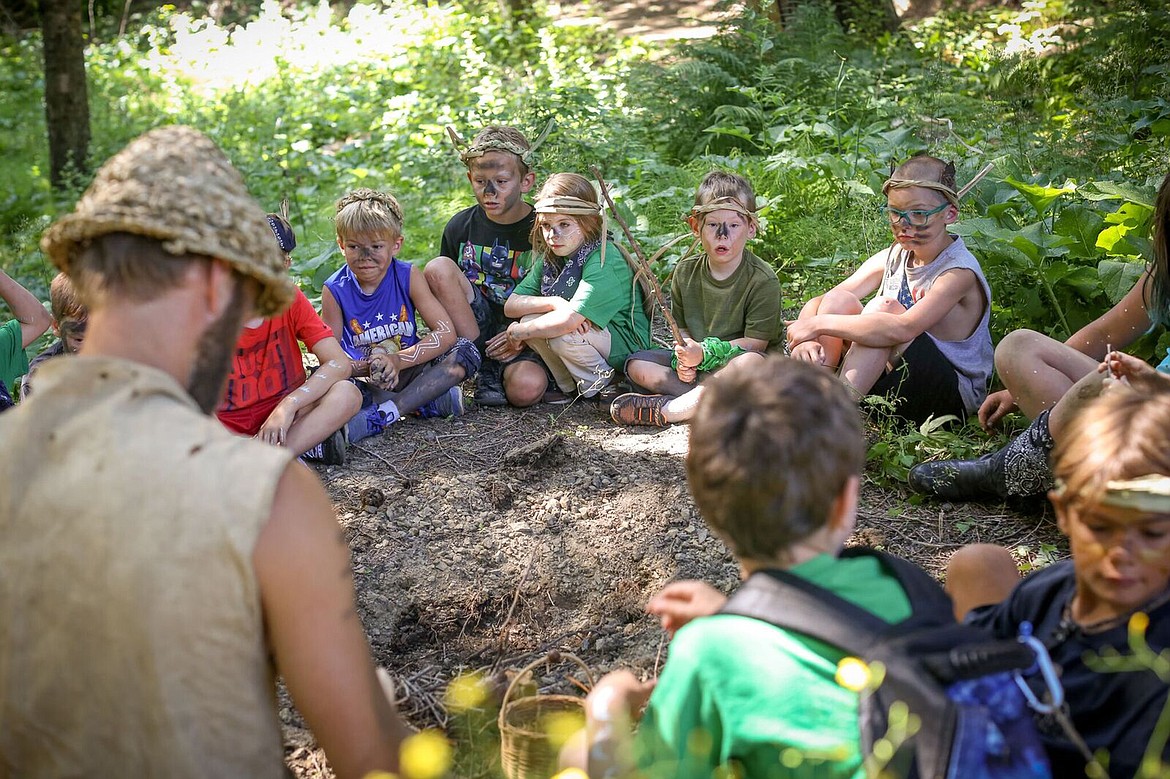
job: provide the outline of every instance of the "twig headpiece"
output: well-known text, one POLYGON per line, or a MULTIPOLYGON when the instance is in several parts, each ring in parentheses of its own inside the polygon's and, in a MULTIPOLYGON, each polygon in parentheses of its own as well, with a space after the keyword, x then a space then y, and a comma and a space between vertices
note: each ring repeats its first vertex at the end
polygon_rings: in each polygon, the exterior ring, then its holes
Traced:
POLYGON ((554 121, 550 119, 542 132, 535 141, 526 148, 515 142, 504 138, 492 137, 470 146, 452 125, 445 127, 455 150, 464 164, 469 167, 473 159, 478 158, 491 151, 504 151, 517 155, 527 167, 532 168, 536 151, 549 135, 554 125, 554 121))

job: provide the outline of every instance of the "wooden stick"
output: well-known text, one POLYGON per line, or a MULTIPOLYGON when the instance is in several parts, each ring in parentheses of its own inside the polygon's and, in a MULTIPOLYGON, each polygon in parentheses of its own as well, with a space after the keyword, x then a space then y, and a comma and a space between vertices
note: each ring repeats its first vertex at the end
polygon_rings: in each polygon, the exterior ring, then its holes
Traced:
POLYGON ((639 265, 636 275, 642 275, 647 281, 652 291, 656 301, 670 330, 675 343, 681 345, 683 339, 677 323, 666 305, 665 297, 653 271, 642 249, 618 211, 610 195, 602 175, 596 166, 591 166, 591 171, 600 185, 600 190, 614 218, 622 229, 625 236, 634 252, 639 265))
POLYGON ((963 187, 956 193, 959 200, 964 196, 983 178, 994 168, 994 163, 989 163, 981 170, 963 187))

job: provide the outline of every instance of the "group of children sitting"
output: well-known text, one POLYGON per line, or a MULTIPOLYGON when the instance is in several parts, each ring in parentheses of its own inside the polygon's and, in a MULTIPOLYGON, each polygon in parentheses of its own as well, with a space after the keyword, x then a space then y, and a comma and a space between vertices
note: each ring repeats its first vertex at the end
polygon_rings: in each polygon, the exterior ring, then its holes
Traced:
MULTIPOLYGON (((745 247, 760 227, 752 185, 738 174, 714 171, 701 180, 687 221, 697 240, 671 274, 671 310, 683 340, 671 349, 651 349, 651 297, 622 249, 609 240, 604 212, 591 181, 572 172, 549 175, 530 206, 524 197, 534 187, 533 148, 517 129, 492 125, 462 148, 452 132, 477 202, 451 218, 442 236, 441 254, 422 266, 398 259, 404 233, 402 208, 392 194, 366 189, 351 192, 336 202, 335 231, 345 262, 323 285, 320 316, 303 294, 279 317, 249 320, 238 343, 226 397, 216 414, 229 429, 331 464, 344 462, 346 447, 413 413, 424 417, 459 415, 465 410, 460 384, 475 376, 475 402, 489 406, 568 402, 577 397, 605 401, 620 424, 662 426, 689 420, 695 412, 706 377, 731 363, 754 363, 785 349, 780 287, 775 271, 745 247), (301 343, 319 363, 309 376, 302 365, 301 343)), ((953 168, 932 157, 915 157, 894 172, 885 189, 896 242, 830 291, 810 301, 786 330, 791 356, 835 369, 856 395, 881 394, 894 398, 896 412, 918 422, 933 414, 973 412, 982 400, 991 369, 990 293, 977 262, 945 227, 959 215, 953 168), (863 307, 862 300, 875 290, 881 293, 863 307)), ((53 345, 55 353, 74 348, 86 318, 75 302, 58 312, 54 291, 54 313, 70 345, 53 345)), ((297 241, 285 213, 268 216, 275 240, 288 258, 297 241)), ((53 286, 69 287, 63 275, 53 286)))
MULTIPOLYGON (((449 220, 441 254, 422 267, 400 260, 404 215, 393 195, 364 188, 336 202, 336 237, 346 263, 324 282, 320 316, 301 292, 284 314, 245 322, 218 417, 231 430, 329 463, 343 462, 347 444, 378 433, 406 415, 445 416, 463 413, 462 382, 476 377, 475 402, 520 407, 592 397, 608 401, 613 420, 628 425, 692 424, 687 476, 701 514, 739 559, 744 574, 781 568, 894 624, 910 615, 911 605, 899 582, 876 558, 838 557, 853 531, 865 449, 856 399, 869 393, 889 396, 897 413, 911 420, 975 413, 983 402, 994 356, 989 331, 990 290, 976 260, 945 227, 959 217, 954 168, 932 157, 917 156, 896 169, 882 189, 895 242, 784 323, 776 272, 745 248, 760 228, 751 184, 735 173, 711 172, 700 182, 688 220, 700 250, 681 259, 670 280, 671 308, 682 338, 672 349, 652 349, 647 294, 621 249, 609 240, 603 208, 589 179, 567 172, 549 176, 530 205, 523 198, 535 186, 530 143, 514 128, 489 127, 460 151, 477 203, 449 220), (316 356, 316 370, 305 372, 300 343, 316 356)), ((997 637, 1012 637, 1026 621, 1061 669, 1067 705, 1039 723, 1054 776, 1082 775, 1091 758, 1116 778, 1136 775, 1149 742, 1160 760, 1165 748, 1151 739, 1168 695, 1156 667, 1103 675, 1092 657, 1127 651, 1135 632, 1157 653, 1170 641, 1165 611, 1170 600, 1170 468, 1164 432, 1170 425, 1170 382, 1126 355, 1102 350, 1060 374, 1111 390, 1063 413, 1052 459, 1052 502, 1073 557, 1016 583, 1017 567, 1007 550, 982 545, 958 552, 946 576, 957 617, 997 637)), ((675 582, 649 603, 675 638, 658 686, 620 670, 603 678, 588 698, 589 765, 598 776, 640 771, 649 776, 785 776, 794 751, 816 776, 856 776, 862 769, 854 695, 837 684, 840 650, 750 617, 720 613, 725 597, 701 582, 675 582), (645 706, 636 736, 628 728, 645 706)), ((87 316, 63 274, 52 281, 52 321, 31 295, 0 273, 0 294, 18 315, 0 331, 0 382, 28 373, 20 392, 35 391, 37 363, 81 347, 87 316), (27 366, 22 350, 51 325, 61 340, 27 366)), ((1164 317, 1170 251, 1169 182, 1159 192, 1152 267, 1135 288, 1143 314, 1124 320, 1131 332, 1164 317)), ((952 463, 918 478, 918 487, 946 491, 964 471, 952 463)), ((284 213, 267 218, 287 263, 297 241, 284 213)), ((989 424, 1016 401, 992 396, 989 424)))

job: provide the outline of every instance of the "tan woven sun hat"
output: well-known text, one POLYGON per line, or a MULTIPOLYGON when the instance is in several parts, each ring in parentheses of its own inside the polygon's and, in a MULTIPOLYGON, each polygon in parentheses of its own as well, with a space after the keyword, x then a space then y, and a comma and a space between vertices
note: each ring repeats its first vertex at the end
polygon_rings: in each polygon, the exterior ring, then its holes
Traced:
POLYGON ((285 269, 283 254, 274 240, 264 210, 249 193, 241 175, 211 139, 191 127, 166 126, 141 135, 103 165, 71 214, 58 219, 43 235, 40 247, 57 267, 67 273, 79 246, 94 238, 119 231, 159 239, 164 250, 172 254, 198 254, 223 260, 242 274, 260 282, 261 288, 256 304, 258 314, 267 318, 285 309, 294 298, 295 288, 285 269))

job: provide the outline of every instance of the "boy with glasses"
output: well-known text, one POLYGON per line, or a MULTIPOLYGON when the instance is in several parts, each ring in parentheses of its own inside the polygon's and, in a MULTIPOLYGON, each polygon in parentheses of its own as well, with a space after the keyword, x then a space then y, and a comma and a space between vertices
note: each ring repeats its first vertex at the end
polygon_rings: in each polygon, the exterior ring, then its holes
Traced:
POLYGON ((787 336, 791 356, 836 370, 844 383, 859 397, 873 394, 890 398, 898 415, 918 425, 929 417, 951 414, 962 417, 977 410, 984 397, 994 361, 989 329, 990 289, 978 263, 959 237, 948 234, 946 226, 957 220, 959 197, 955 190, 955 167, 934 157, 919 154, 897 168, 881 189, 888 199, 883 211, 888 216, 895 242, 867 260, 849 278, 804 305, 797 320, 788 323, 787 336), (877 292, 866 304, 862 300, 877 292))

